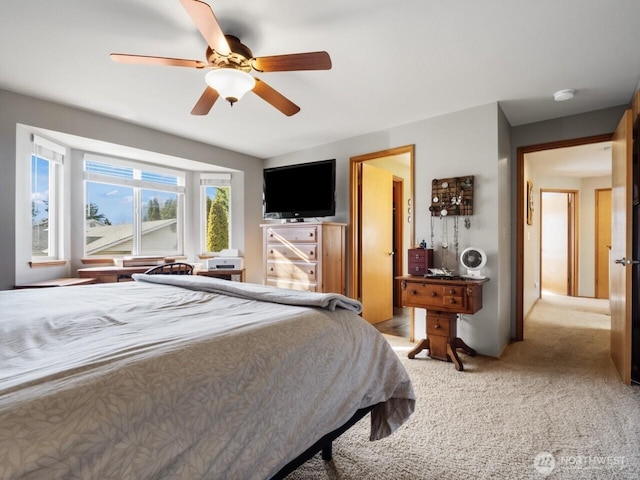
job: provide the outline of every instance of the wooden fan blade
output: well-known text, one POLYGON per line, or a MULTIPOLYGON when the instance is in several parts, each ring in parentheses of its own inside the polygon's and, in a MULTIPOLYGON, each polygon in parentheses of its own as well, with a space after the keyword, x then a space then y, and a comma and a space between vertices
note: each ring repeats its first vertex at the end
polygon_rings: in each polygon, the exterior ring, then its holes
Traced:
POLYGON ((332 68, 332 63, 329 54, 323 50, 319 52, 314 52, 271 56, 255 58, 252 62, 253 69, 264 72, 289 71, 310 70, 328 70, 332 68))
POLYGON ((300 111, 300 107, 299 107, 261 80, 256 77, 253 92, 279 110, 284 114, 288 116, 292 116, 300 111))
POLYGON ((206 63, 198 60, 178 59, 174 58, 150 56, 134 55, 126 54, 112 53, 110 56, 112 60, 119 63, 140 64, 157 65, 174 66, 198 68, 205 68, 206 63))
POLYGON ((230 54, 231 50, 212 9, 208 4, 198 0, 179 0, 188 13, 207 42, 210 47, 218 53, 225 56, 230 54))
POLYGON ((199 99, 194 107, 191 112, 192 115, 207 115, 215 103, 219 96, 218 92, 214 89, 210 87, 207 87, 199 99))

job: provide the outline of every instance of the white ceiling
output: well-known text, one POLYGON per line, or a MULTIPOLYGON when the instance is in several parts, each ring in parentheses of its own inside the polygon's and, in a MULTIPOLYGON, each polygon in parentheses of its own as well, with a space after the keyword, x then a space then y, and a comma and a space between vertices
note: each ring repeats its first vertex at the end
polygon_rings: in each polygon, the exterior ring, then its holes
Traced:
POLYGON ((539 175, 550 177, 564 177, 581 178, 611 176, 611 142, 595 143, 571 147, 560 148, 529 153, 525 156, 532 169, 539 175))
POLYGON ((204 71, 188 68, 115 64, 108 56, 113 52, 204 60, 205 42, 178 0, 3 0, 0 12, 0 88, 66 104, 262 158, 266 158, 497 101, 513 126, 629 103, 640 75, 638 59, 640 0, 396 0, 309 0, 208 0, 225 33, 237 35, 258 56, 326 50, 334 61, 332 71, 253 73, 300 106, 302 112, 288 118, 255 95, 249 94, 232 108, 219 100, 207 117, 191 116, 190 111, 204 89, 204 71), (552 93, 565 87, 578 90, 573 101, 553 102, 552 93))

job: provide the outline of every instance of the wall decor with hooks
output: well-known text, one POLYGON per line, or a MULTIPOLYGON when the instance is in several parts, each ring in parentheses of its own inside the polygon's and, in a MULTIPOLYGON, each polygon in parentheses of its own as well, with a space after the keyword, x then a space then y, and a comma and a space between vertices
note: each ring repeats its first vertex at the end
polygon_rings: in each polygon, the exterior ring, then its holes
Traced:
POLYGON ((463 177, 458 177, 435 179, 432 182, 431 205, 429 208, 432 216, 468 216, 473 215, 473 206, 474 176, 465 176, 463 177))

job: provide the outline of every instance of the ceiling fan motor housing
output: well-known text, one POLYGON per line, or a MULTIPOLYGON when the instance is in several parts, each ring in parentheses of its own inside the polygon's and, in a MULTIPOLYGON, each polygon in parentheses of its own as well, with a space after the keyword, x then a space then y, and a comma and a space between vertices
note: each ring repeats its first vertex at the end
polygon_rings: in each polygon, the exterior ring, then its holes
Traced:
POLYGON ((235 68, 246 72, 250 72, 252 67, 250 61, 253 57, 252 51, 245 45, 241 43, 239 39, 232 35, 224 35, 229 45, 231 52, 229 55, 221 55, 210 47, 207 47, 206 52, 206 57, 211 66, 221 68, 235 68))

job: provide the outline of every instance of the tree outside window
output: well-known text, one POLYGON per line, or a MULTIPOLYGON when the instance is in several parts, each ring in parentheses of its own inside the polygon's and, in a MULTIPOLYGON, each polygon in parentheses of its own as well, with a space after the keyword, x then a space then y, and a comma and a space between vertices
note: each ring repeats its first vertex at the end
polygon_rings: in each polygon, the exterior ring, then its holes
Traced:
POLYGON ((206 250, 210 252, 217 252, 229 248, 229 187, 206 187, 206 250))

